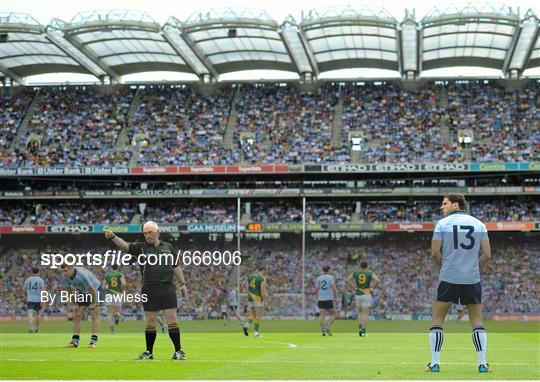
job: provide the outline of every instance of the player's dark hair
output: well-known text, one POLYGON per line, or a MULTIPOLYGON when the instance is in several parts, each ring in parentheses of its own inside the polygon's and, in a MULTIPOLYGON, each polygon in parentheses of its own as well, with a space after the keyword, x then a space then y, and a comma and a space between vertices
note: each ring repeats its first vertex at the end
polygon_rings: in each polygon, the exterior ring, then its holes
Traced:
POLYGON ((119 268, 118 264, 113 264, 112 267, 113 270, 117 271, 119 268))
POLYGON ((327 272, 332 268, 328 265, 324 265, 326 266, 322 266, 324 267, 322 268, 324 272, 327 272))
POLYGON ((446 198, 452 203, 458 203, 460 211, 461 210, 465 210, 466 206, 466 201, 464 195, 460 193, 446 193, 442 199, 446 198))
POLYGON ((32 269, 32 273, 35 274, 36 274, 40 271, 39 270, 37 267, 33 267, 32 269))
POLYGON ((362 269, 363 268, 367 268, 368 267, 368 263, 366 261, 362 261, 360 265, 362 269))

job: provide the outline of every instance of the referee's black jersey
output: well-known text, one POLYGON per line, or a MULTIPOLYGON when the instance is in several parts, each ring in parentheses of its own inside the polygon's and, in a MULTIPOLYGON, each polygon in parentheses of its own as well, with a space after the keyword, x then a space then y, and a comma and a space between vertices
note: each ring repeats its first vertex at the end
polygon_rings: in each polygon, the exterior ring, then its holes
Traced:
POLYGON ((160 241, 156 247, 145 242, 134 242, 129 244, 129 252, 131 256, 132 263, 137 263, 140 265, 143 285, 161 284, 172 283, 174 278, 173 268, 179 266, 177 255, 174 251, 172 245, 166 242, 160 241), (144 260, 149 261, 143 265, 144 260))

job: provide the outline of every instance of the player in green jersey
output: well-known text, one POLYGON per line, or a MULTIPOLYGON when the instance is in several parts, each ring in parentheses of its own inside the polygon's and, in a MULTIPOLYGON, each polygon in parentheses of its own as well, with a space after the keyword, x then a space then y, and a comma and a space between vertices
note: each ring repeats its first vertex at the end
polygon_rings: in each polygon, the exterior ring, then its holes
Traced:
POLYGON ((259 330, 262 319, 262 309, 265 302, 268 302, 267 280, 263 273, 265 273, 265 267, 259 267, 258 271, 254 272, 248 276, 248 304, 250 308, 250 313, 247 325, 244 326, 244 335, 248 332, 250 325, 254 322, 254 336, 259 338, 259 330))
POLYGON ((107 308, 109 315, 111 334, 115 334, 116 330, 116 326, 119 324, 120 318, 120 314, 122 306, 122 302, 118 295, 122 293, 126 287, 126 282, 123 274, 117 270, 120 268, 115 263, 112 267, 112 271, 106 274, 105 278, 106 286, 106 293, 111 296, 106 299, 110 300, 112 301, 108 303, 107 308), (117 296, 116 299, 113 297, 117 296))
POLYGON ((370 308, 372 305, 372 301, 371 290, 380 280, 374 272, 367 268, 369 264, 365 261, 361 261, 361 269, 354 272, 347 278, 347 284, 356 292, 356 305, 358 310, 359 330, 359 335, 363 337, 367 336, 366 331, 366 325, 370 308))

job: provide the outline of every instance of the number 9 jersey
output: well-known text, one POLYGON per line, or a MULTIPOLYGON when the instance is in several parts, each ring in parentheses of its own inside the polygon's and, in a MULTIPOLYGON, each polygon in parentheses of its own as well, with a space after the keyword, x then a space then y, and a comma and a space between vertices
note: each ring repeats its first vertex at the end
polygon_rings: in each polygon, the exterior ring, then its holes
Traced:
POLYGON ((486 226, 480 221, 462 211, 456 211, 439 221, 434 229, 433 240, 437 240, 441 241, 441 249, 442 261, 439 280, 455 284, 475 284, 480 282, 479 261, 480 244, 482 240, 489 240, 486 226))

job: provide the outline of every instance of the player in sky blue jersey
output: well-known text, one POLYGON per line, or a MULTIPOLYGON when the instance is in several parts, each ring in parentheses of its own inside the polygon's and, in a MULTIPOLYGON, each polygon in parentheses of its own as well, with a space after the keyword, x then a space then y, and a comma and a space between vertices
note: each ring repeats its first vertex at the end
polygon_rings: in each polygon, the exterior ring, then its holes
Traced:
POLYGON ((323 273, 317 277, 315 281, 318 297, 318 307, 320 311, 319 320, 320 318, 320 328, 323 336, 332 335, 331 326, 332 322, 336 319, 337 313, 334 301, 337 303, 337 296, 336 281, 334 276, 330 272, 331 267, 328 264, 323 267, 323 273))
POLYGON ((472 338, 478 357, 478 369, 480 373, 488 372, 488 365, 486 361, 486 354, 487 336, 482 321, 482 291, 480 281, 480 270, 485 273, 491 254, 490 245, 486 227, 483 223, 465 212, 465 198, 462 194, 450 193, 444 196, 441 209, 445 217, 437 223, 434 231, 431 249, 432 255, 435 261, 440 267, 439 282, 436 301, 433 303, 432 322, 429 333, 432 356, 432 360, 428 365, 428 370, 434 372, 440 372, 440 353, 444 338, 442 325, 447 314, 453 303, 467 306, 472 329, 472 338))
POLYGON ((44 282, 42 278, 37 275, 39 271, 35 266, 32 270, 33 275, 27 278, 24 283, 24 287, 26 291, 27 295, 28 326, 29 333, 38 333, 39 331, 40 318, 41 304, 41 292, 44 287, 44 282))
POLYGON ((76 302, 77 309, 73 319, 73 333, 72 340, 68 343, 67 347, 77 348, 79 343, 82 317, 88 308, 92 322, 92 334, 90 344, 87 346, 95 349, 99 333, 100 301, 104 298, 105 294, 102 289, 100 281, 95 277, 93 273, 86 269, 81 267, 68 266, 64 264, 61 268, 64 275, 64 283, 68 288, 71 293, 75 292, 75 299, 69 302, 76 302))

